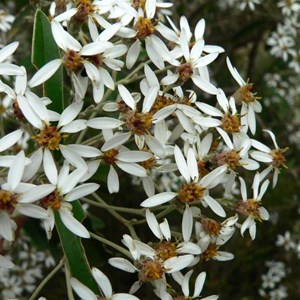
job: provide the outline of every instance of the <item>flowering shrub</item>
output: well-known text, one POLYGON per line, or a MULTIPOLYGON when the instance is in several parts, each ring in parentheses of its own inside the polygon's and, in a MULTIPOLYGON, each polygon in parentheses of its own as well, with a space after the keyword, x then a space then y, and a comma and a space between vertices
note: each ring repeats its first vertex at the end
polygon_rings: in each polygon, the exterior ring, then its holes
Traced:
MULTIPOLYGON (((139 1, 56 0, 39 6, 34 0, 27 14, 34 14, 30 63, 17 60, 25 53, 27 43, 10 38, 9 33, 14 17, 8 14, 1 21, 0 28, 7 40, 0 51, 1 132, 0 249, 0 267, 6 271, 20 268, 20 259, 14 250, 18 240, 27 236, 40 247, 48 248, 48 261, 56 260, 56 266, 34 291, 32 287, 42 275, 32 276, 31 287, 4 292, 11 297, 28 297, 32 300, 40 296, 51 297, 43 286, 64 267, 66 291, 61 297, 74 299, 73 293, 82 299, 218 299, 219 289, 207 296, 205 281, 210 272, 209 263, 219 264, 232 260, 239 249, 227 250, 231 240, 242 237, 254 241, 262 222, 270 219, 269 207, 263 200, 270 188, 275 188, 281 171, 287 168, 286 152, 288 148, 280 144, 266 121, 257 125, 263 113, 263 105, 253 83, 239 72, 233 57, 227 56, 225 46, 208 44, 206 40, 206 21, 202 17, 192 26, 186 16, 176 16, 174 3, 153 0, 139 1), (215 68, 221 56, 227 63, 215 68)), ((293 51, 280 52, 274 43, 274 32, 267 41, 271 54, 286 61, 293 51)), ((262 1, 239 1, 238 10, 255 9, 262 1)), ((265 278, 259 295, 269 297, 271 287, 265 278)), ((277 5, 285 16, 299 10, 296 4, 288 13, 282 1, 277 5)), ((238 1, 224 1, 218 9, 224 11, 238 1)), ((286 65, 296 71, 295 62, 286 65)))

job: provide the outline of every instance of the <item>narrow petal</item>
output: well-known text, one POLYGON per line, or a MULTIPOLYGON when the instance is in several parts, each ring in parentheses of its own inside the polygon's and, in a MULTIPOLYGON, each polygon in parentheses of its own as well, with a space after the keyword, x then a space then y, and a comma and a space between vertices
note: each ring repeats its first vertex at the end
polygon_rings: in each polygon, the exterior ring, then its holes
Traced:
POLYGON ((45 173, 47 177, 51 184, 56 185, 57 181, 57 174, 58 174, 55 162, 51 153, 48 149, 45 148, 44 150, 43 159, 43 165, 45 173))
POLYGON ((226 213, 221 205, 214 199, 211 196, 207 195, 205 197, 204 195, 204 200, 213 211, 213 212, 222 217, 226 217, 226 213))
POLYGON ((64 225, 72 232, 77 235, 83 238, 90 238, 90 235, 86 228, 76 219, 75 218, 71 212, 71 211, 65 208, 61 208, 60 210, 59 208, 59 214, 64 225))
POLYGON ((84 285, 79 281, 75 278, 74 277, 70 279, 70 282, 73 289, 80 298, 86 300, 97 300, 98 298, 89 288, 84 285))
POLYGON ((112 129, 117 128, 123 124, 124 122, 120 120, 114 118, 106 117, 96 117, 98 118, 94 118, 87 121, 87 126, 92 128, 99 129, 112 129))
POLYGON ((118 86, 118 90, 120 95, 122 99, 126 104, 128 106, 133 110, 135 110, 135 103, 134 99, 130 93, 124 85, 120 84, 118 86))
POLYGON ((129 163, 118 161, 117 160, 116 165, 125 172, 132 175, 140 177, 146 177, 147 175, 146 170, 141 166, 135 163, 129 163))
POLYGON ((97 268, 93 267, 92 270, 92 274, 98 285, 101 289, 105 297, 108 298, 112 297, 112 287, 110 282, 107 276, 97 268))
POLYGON ((144 200, 140 205, 143 207, 152 207, 157 206, 161 204, 163 204, 171 200, 177 196, 177 193, 169 192, 162 192, 164 193, 160 193, 148 198, 149 199, 144 200))
POLYGON ((174 152, 175 160, 179 170, 181 174, 184 178, 186 182, 190 182, 191 178, 190 177, 190 172, 188 166, 184 157, 180 149, 177 145, 175 145, 174 152))
POLYGON ((111 164, 107 179, 107 187, 109 191, 110 194, 114 193, 118 193, 119 191, 119 179, 118 174, 111 164))
POLYGON ((98 189, 100 185, 95 183, 85 183, 87 184, 83 184, 71 190, 64 198, 64 200, 70 202, 72 201, 81 199, 81 198, 94 192, 98 189))
POLYGON ((187 204, 183 215, 182 224, 182 231, 183 239, 185 242, 189 242, 190 240, 191 235, 193 227, 193 217, 192 212, 189 206, 187 204))
POLYGON ((21 137, 23 133, 23 130, 19 129, 16 130, 7 134, 0 139, 0 152, 4 151, 8 149, 16 143, 21 137))

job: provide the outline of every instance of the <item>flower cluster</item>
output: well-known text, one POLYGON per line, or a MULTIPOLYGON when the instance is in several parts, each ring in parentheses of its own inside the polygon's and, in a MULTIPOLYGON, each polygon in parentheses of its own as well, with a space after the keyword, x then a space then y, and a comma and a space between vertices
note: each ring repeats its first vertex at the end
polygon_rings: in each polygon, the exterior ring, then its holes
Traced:
MULTIPOLYGON (((227 56, 227 76, 235 80, 234 92, 228 95, 210 76, 210 66, 225 50, 219 46, 206 44, 204 19, 199 20, 193 31, 187 18, 182 16, 178 24, 170 19, 172 3, 152 0, 140 1, 77 0, 52 2, 49 11, 49 29, 53 37, 53 45, 59 54, 56 58, 51 57, 31 76, 24 67, 7 62, 18 48, 18 42, 13 42, 0 49, 0 90, 6 100, 3 106, 0 145, 1 154, 0 239, 13 243, 24 217, 28 223, 32 217, 40 220, 49 240, 55 227, 85 239, 92 237, 122 253, 129 258, 113 257, 108 260, 109 265, 136 275, 136 280, 128 293, 113 293, 109 279, 97 268, 92 269, 91 276, 98 284, 98 292, 87 286, 70 270, 69 282, 76 293, 83 299, 96 299, 103 296, 110 299, 138 299, 134 295, 142 285, 149 285, 159 299, 199 299, 206 275, 203 271, 196 277, 193 295, 189 289, 189 281, 196 265, 209 260, 226 261, 234 258, 233 254, 223 250, 238 228, 243 236, 248 229, 252 241, 256 236, 257 224, 269 219, 269 214, 261 201, 271 181, 274 188, 281 170, 287 167, 285 155, 287 148, 282 148, 277 144, 275 135, 269 130, 265 130, 272 140, 269 146, 264 144, 257 137, 256 115, 263 110, 252 83, 245 81, 227 56), (122 241, 125 248, 91 231, 88 224, 83 224, 78 212, 84 203, 90 204, 85 215, 95 217, 97 207, 106 211, 124 225, 128 233, 124 234, 122 241), (66 98, 59 103, 46 88, 49 81, 57 78, 59 72, 64 72, 66 79, 61 87, 66 98), (135 225, 146 223, 156 239, 153 243, 137 233, 135 225), (131 204, 118 206, 108 200, 122 193, 132 199, 131 204), (137 198, 130 186, 132 178, 141 183, 137 198), (223 196, 230 194, 238 186, 238 190, 230 199, 223 196), (163 178, 170 179, 170 186, 160 182, 163 178), (173 213, 181 220, 181 226, 174 221, 173 213), (42 95, 40 87, 43 83, 44 89, 42 95)), ((2 268, 14 267, 3 249, 0 264, 2 268)), ((246 1, 251 9, 261 1, 246 1)), ((214 295, 203 299, 218 299, 214 295)))

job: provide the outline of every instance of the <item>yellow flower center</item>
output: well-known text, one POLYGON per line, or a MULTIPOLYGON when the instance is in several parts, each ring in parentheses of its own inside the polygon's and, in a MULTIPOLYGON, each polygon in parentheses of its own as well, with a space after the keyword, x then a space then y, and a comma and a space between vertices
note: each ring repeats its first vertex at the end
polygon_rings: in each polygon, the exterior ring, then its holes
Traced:
POLYGON ((129 112, 127 116, 126 125, 129 130, 134 134, 141 135, 148 133, 152 125, 153 115, 152 113, 143 113, 133 112, 129 112))
POLYGON ((5 211, 11 214, 14 210, 16 206, 17 202, 17 196, 13 193, 9 191, 4 190, 0 190, 0 212, 3 211, 5 211))
POLYGON ((75 72, 81 69, 83 65, 83 63, 82 65, 83 59, 80 55, 80 54, 73 50, 70 50, 65 54, 64 59, 64 64, 68 71, 73 72, 75 72))
POLYGON ((145 161, 140 162, 140 164, 144 169, 149 170, 155 165, 156 161, 157 160, 153 157, 155 156, 152 157, 149 159, 145 161))
POLYGON ((283 154, 285 152, 289 149, 287 148, 283 148, 285 149, 276 149, 272 150, 271 154, 273 158, 272 166, 273 164, 273 166, 278 168, 282 166, 285 168, 287 168, 286 163, 286 159, 283 154))
POLYGON ((116 159, 115 157, 119 154, 119 151, 116 149, 111 149, 103 153, 103 159, 106 164, 111 165, 115 163, 116 159))
POLYGON ((87 21, 88 16, 93 13, 95 9, 93 4, 91 0, 77 0, 75 4, 75 5, 78 10, 76 14, 75 14, 73 18, 75 22, 79 23, 83 23, 87 21))
POLYGON ((158 95, 156 98, 155 102, 153 104, 151 109, 151 113, 155 114, 158 111, 163 108, 171 105, 175 103, 169 98, 164 95, 158 95))
POLYGON ((214 243, 210 243, 206 250, 201 254, 202 261, 203 260, 208 260, 212 259, 217 256, 217 245, 214 243))
POLYGON ((229 114, 225 114, 222 119, 221 121, 222 123, 221 128, 225 131, 229 133, 240 132, 240 119, 238 115, 236 114, 233 115, 229 114))
POLYGON ((259 98, 255 96, 256 94, 251 92, 253 85, 252 83, 249 83, 244 86, 240 87, 233 95, 234 99, 238 102, 236 103, 244 102, 248 104, 255 101, 259 98))
POLYGON ((179 82, 183 83, 189 79, 193 74, 193 70, 192 66, 188 63, 187 63, 178 67, 176 71, 179 75, 179 82))
POLYGON ((52 126, 46 125, 43 130, 39 131, 41 132, 35 136, 33 136, 33 139, 35 139, 39 146, 43 148, 47 148, 52 151, 53 150, 59 150, 59 146, 60 142, 64 136, 59 132, 57 127, 56 126, 52 126))
POLYGON ((229 169, 234 170, 239 166, 241 165, 239 161, 240 159, 240 157, 237 151, 233 150, 229 150, 218 154, 215 157, 216 161, 219 166, 224 165, 226 164, 229 169))
POLYGON ((141 263, 139 274, 139 279, 143 282, 147 282, 156 280, 162 278, 165 270, 164 269, 160 261, 156 260, 153 260, 149 258, 142 262, 141 263))
POLYGON ((222 226, 221 225, 221 224, 214 220, 209 218, 202 218, 201 220, 201 224, 202 224, 206 232, 211 236, 218 236, 220 232, 222 226))
POLYGON ((157 256, 163 260, 164 261, 172 257, 175 257, 176 255, 176 245, 177 244, 166 241, 163 241, 154 245, 154 248, 157 253, 157 256))
POLYGON ((139 17, 138 21, 137 22, 134 27, 137 31, 136 37, 140 40, 142 40, 151 35, 155 32, 155 26, 152 21, 153 20, 143 17, 139 17))
POLYGON ((58 191, 56 190, 50 194, 42 199, 41 200, 42 205, 46 208, 51 208, 54 210, 59 210, 61 206, 61 203, 63 200, 58 191))
POLYGON ((261 221, 261 219, 259 211, 259 207, 261 206, 259 202, 253 199, 248 199, 245 201, 241 200, 237 202, 236 211, 240 213, 245 216, 250 216, 259 221, 261 221))
POLYGON ((205 188, 194 183, 187 183, 182 186, 178 193, 177 199, 182 202, 185 203, 191 203, 195 201, 203 199, 205 188))

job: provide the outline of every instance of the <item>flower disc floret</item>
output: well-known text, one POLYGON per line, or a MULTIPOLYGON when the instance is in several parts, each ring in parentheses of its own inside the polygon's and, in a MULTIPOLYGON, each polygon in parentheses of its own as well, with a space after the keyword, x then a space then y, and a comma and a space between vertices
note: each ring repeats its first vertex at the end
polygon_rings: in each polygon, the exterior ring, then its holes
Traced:
POLYGON ((91 0, 77 0, 75 5, 78 10, 77 12, 74 16, 74 21, 79 23, 83 23, 87 20, 88 16, 94 12, 94 5, 93 5, 91 0))
POLYGON ((249 83, 245 85, 240 87, 233 95, 233 96, 236 100, 239 103, 244 102, 248 104, 256 101, 257 98, 256 98, 254 93, 251 92, 253 85, 252 83, 249 83))
POLYGON ((193 68, 189 62, 178 67, 177 70, 176 70, 179 75, 179 76, 178 80, 183 83, 189 79, 193 74, 193 68))
POLYGON ((218 255, 218 249, 216 243, 210 243, 205 251, 201 254, 201 258, 204 260, 208 260, 213 259, 218 255))
POLYGON ((286 163, 286 159, 283 154, 285 152, 289 149, 287 148, 283 148, 285 149, 275 149, 271 151, 271 154, 273 159, 272 164, 273 166, 278 168, 282 166, 286 168, 287 168, 286 163))
POLYGON ((221 122, 222 122, 221 128, 225 131, 229 133, 240 132, 240 128, 241 124, 240 121, 240 117, 236 114, 230 115, 232 114, 225 114, 222 118, 221 122))
POLYGON ((134 134, 141 135, 147 134, 149 131, 152 125, 153 115, 152 113, 145 113, 133 112, 129 112, 127 116, 126 125, 129 130, 134 134))
POLYGON ((157 252, 157 256, 163 260, 164 261, 172 257, 174 257, 177 255, 176 252, 176 244, 171 242, 166 241, 162 241, 162 242, 155 244, 153 248, 157 252))
POLYGON ((164 268, 159 260, 155 259, 146 258, 144 261, 140 261, 139 263, 140 265, 138 266, 139 272, 139 279, 143 282, 149 282, 162 278, 165 272, 164 268))
POLYGON ((140 40, 142 40, 151 35, 155 32, 155 24, 153 24, 152 20, 144 17, 139 17, 139 18, 136 24, 135 23, 135 28, 137 31, 136 37, 140 40))
POLYGON ((42 205, 46 208, 51 208, 54 210, 58 210, 61 208, 61 204, 63 200, 60 194, 57 190, 55 190, 50 194, 42 199, 41 200, 42 205))
POLYGON ((70 51, 67 51, 64 57, 64 64, 68 71, 73 72, 75 72, 81 69, 83 66, 82 61, 83 63, 83 59, 79 53, 73 50, 68 50, 70 51))
POLYGON ((59 150, 59 146, 60 142, 64 136, 60 133, 58 128, 59 127, 46 125, 40 132, 40 133, 33 137, 41 148, 47 148, 50 150, 59 150))
POLYGON ((200 222, 207 233, 211 236, 219 236, 221 228, 222 228, 221 224, 214 220, 209 218, 202 218, 200 222))
POLYGON ((109 151, 104 152, 103 157, 104 162, 109 165, 110 165, 114 164, 117 159, 116 160, 116 156, 120 153, 119 152, 118 150, 113 148, 114 149, 107 150, 109 151))
POLYGON ((194 202, 203 198, 205 189, 204 187, 200 186, 195 183, 191 182, 193 183, 188 183, 183 185, 180 189, 178 193, 178 200, 184 203, 190 203, 194 202))
POLYGON ((151 111, 153 114, 157 112, 163 108, 174 104, 174 102, 168 97, 164 95, 158 95, 153 105, 152 106, 151 111))
POLYGON ((5 212, 11 213, 13 212, 17 204, 17 198, 15 194, 9 191, 4 190, 0 190, 0 212, 3 211, 7 211, 5 212))
POLYGON ((223 165, 227 165, 229 169, 234 170, 236 170, 239 165, 240 167, 240 156, 238 152, 234 150, 230 150, 228 151, 227 151, 217 154, 215 158, 219 166, 223 165))
POLYGON ((250 216, 255 219, 261 221, 261 217, 259 209, 261 206, 259 202, 254 199, 247 199, 246 201, 240 200, 237 204, 236 211, 246 216, 250 216))
POLYGON ((154 156, 149 159, 145 161, 140 162, 140 164, 144 169, 148 170, 152 169, 155 164, 156 164, 156 160, 154 156))

